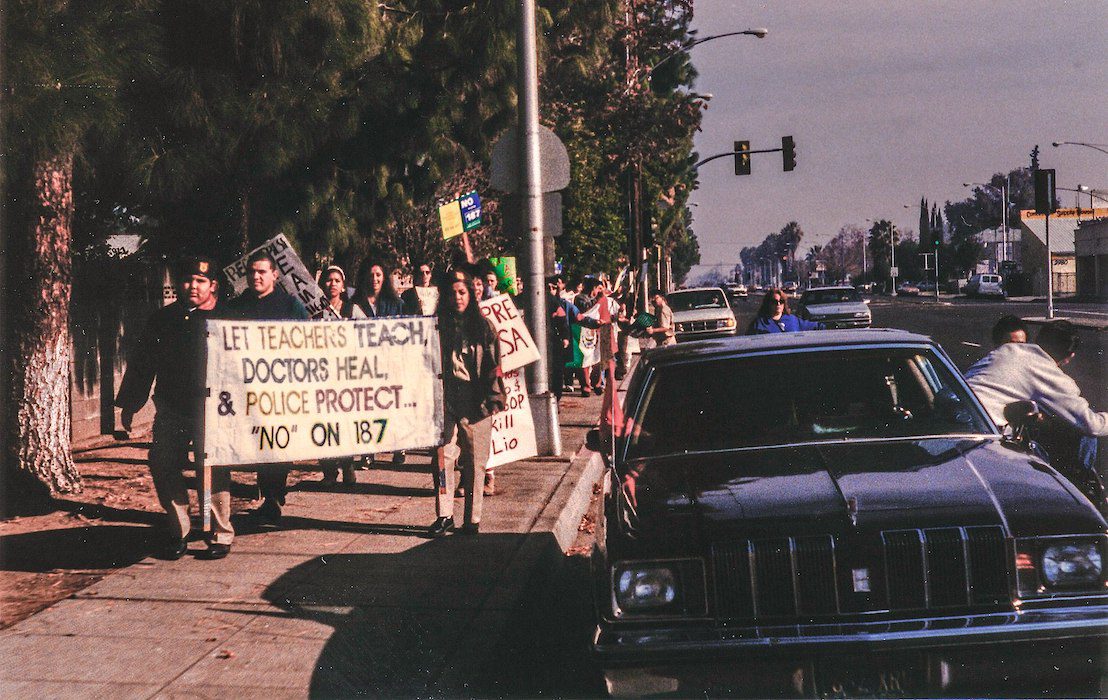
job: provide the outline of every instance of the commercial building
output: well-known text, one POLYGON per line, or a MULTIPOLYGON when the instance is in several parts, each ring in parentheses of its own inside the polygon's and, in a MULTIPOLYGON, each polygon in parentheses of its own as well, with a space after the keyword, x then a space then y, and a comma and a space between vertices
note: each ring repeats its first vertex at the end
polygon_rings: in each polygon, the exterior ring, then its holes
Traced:
MULTIPOLYGON (((1056 296, 1065 296, 1077 294, 1077 271, 1075 237, 1079 222, 1108 216, 1108 208, 1086 209, 1057 209, 1049 218, 1050 248, 1050 271, 1053 276, 1053 289, 1056 296)), ((1020 260, 1031 287, 1030 293, 1041 296, 1047 294, 1047 257, 1046 236, 1047 224, 1046 217, 1031 210, 1020 210, 1020 260)))
POLYGON ((1077 292, 1079 296, 1108 301, 1108 218, 1102 218, 1082 220, 1075 233, 1076 276, 1077 292))

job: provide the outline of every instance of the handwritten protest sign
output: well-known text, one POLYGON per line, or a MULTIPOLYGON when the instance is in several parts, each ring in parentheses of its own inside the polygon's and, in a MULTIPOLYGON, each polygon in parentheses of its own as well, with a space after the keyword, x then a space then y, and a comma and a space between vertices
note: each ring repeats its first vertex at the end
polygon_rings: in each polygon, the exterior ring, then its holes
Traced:
POLYGON ((507 372, 539 360, 539 351, 523 319, 509 295, 502 294, 479 303, 482 314, 491 322, 498 336, 501 356, 501 370, 507 372))
POLYGON ((267 241, 224 269, 224 273, 236 295, 244 293, 248 285, 250 272, 247 263, 248 258, 256 252, 264 250, 274 257, 280 274, 278 282, 284 290, 301 301, 307 309, 310 316, 314 316, 325 309, 326 304, 324 300, 323 292, 286 237, 282 234, 267 241))
POLYGON ((497 466, 533 456, 538 453, 533 420, 523 375, 517 370, 505 374, 503 378, 507 393, 506 410, 491 416, 492 428, 490 442, 490 453, 486 468, 491 469, 497 466))
POLYGON ((438 210, 443 239, 448 240, 462 234, 465 229, 463 223, 461 209, 458 200, 453 200, 440 206, 438 210))
POLYGON ((207 321, 206 397, 204 409, 204 453, 208 466, 230 466, 338 457, 437 445, 442 431, 439 337, 432 317, 405 317, 329 323, 289 321, 207 321))

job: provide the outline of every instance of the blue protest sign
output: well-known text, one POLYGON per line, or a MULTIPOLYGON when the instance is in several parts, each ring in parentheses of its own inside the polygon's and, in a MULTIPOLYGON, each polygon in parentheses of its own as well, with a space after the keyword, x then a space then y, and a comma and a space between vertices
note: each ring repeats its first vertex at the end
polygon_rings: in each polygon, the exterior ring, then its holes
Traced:
POLYGON ((481 201, 478 192, 474 191, 461 196, 458 201, 461 209, 464 231, 469 231, 474 229, 481 225, 481 201))

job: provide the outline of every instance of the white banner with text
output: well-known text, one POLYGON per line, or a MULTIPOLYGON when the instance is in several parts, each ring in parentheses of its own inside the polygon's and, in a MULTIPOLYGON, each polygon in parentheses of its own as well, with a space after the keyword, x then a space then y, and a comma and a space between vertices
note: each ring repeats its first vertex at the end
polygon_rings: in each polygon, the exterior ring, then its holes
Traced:
POLYGON ((204 423, 205 463, 214 467, 300 461, 436 446, 442 434, 442 393, 439 340, 434 317, 403 317, 326 323, 291 321, 208 321, 204 423))
POLYGON ((506 391, 506 410, 491 416, 490 454, 486 470, 518 460, 529 458, 538 454, 534 425, 523 374, 518 370, 505 373, 503 378, 506 391))

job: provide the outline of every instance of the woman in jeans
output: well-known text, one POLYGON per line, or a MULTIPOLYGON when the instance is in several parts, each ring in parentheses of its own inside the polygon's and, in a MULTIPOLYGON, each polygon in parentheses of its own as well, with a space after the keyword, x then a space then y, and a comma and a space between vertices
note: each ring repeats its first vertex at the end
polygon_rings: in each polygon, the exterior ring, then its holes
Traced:
POLYGON ((437 519, 429 528, 429 536, 438 537, 453 529, 454 473, 456 466, 461 466, 465 488, 465 504, 462 533, 477 534, 481 517, 484 475, 490 447, 491 425, 490 416, 504 409, 506 396, 499 368, 500 359, 498 339, 491 325, 480 312, 474 293, 472 275, 463 271, 453 271, 440 295, 439 321, 444 391, 444 430, 441 441, 443 445, 434 452, 433 469, 437 519))
MULTIPOLYGON (((359 307, 346 297, 346 279, 344 270, 335 264, 325 269, 320 282, 327 306, 316 316, 317 320, 324 320, 328 321, 348 319, 365 319, 365 315, 359 307)), ((323 476, 322 483, 332 485, 337 483, 339 470, 341 469, 344 483, 349 486, 356 483, 352 458, 342 458, 320 460, 323 476)))

